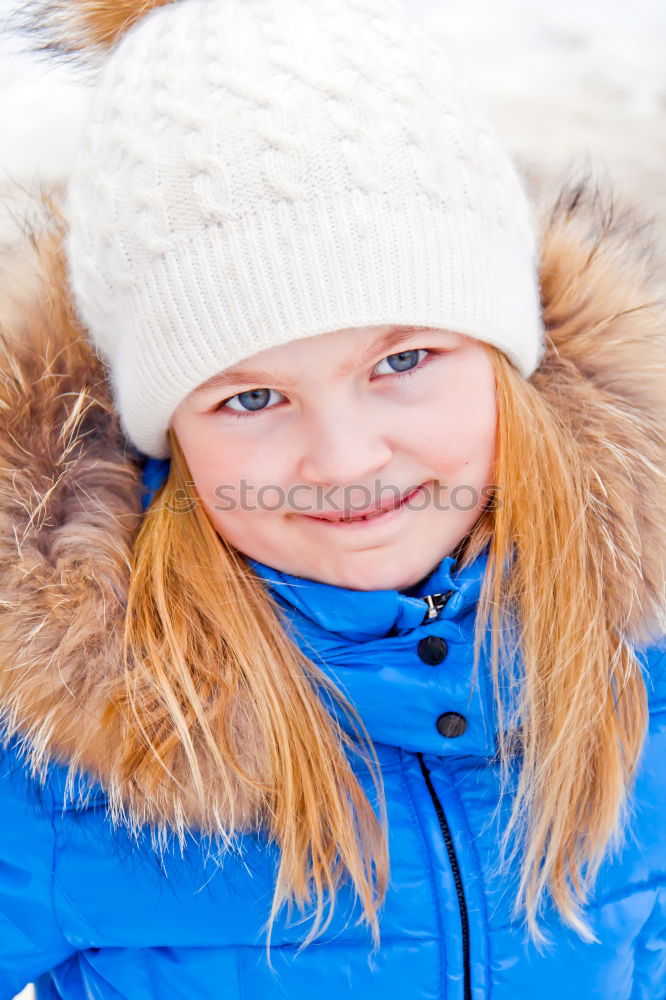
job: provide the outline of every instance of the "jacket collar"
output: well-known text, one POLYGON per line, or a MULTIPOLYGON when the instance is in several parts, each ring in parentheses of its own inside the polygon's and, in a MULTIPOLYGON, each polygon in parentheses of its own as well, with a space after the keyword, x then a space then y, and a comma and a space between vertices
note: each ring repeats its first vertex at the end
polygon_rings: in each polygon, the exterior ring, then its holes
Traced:
MULTIPOLYGON (((471 565, 456 570, 455 559, 446 556, 421 582, 405 591, 393 590, 362 591, 332 586, 283 573, 252 560, 251 565, 266 582, 286 615, 288 629, 305 654, 314 661, 351 701, 381 757, 395 753, 395 748, 450 757, 493 757, 496 752, 497 718, 489 672, 483 648, 478 671, 474 677, 473 644, 476 609, 487 561, 487 552, 482 552, 471 565), (443 735, 436 726, 439 716, 453 712, 464 719, 465 731, 454 740, 443 735), (445 658, 434 665, 420 656, 423 642, 439 643, 445 658)), ((353 734, 345 714, 331 706, 343 728, 353 734)))
POLYGON ((254 560, 248 560, 249 564, 268 584, 272 592, 281 604, 307 617, 323 628, 351 641, 360 642, 393 634, 405 634, 435 618, 444 619, 456 618, 475 605, 480 593, 487 557, 484 552, 470 567, 456 570, 455 558, 446 556, 419 584, 401 591, 396 589, 364 591, 333 586, 278 571, 254 560), (426 595, 441 596, 445 603, 437 613, 431 613, 426 595))

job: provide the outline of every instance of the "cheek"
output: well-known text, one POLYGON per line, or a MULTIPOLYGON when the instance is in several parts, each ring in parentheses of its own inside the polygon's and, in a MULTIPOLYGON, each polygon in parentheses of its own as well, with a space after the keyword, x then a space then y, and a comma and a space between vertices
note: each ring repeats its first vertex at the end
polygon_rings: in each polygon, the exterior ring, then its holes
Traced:
POLYGON ((492 478, 497 420, 495 382, 491 361, 484 353, 480 359, 481 363, 466 366, 447 382, 447 387, 439 393, 437 403, 431 410, 431 418, 423 423, 428 429, 422 439, 432 464, 446 476, 461 476, 472 482, 489 482, 492 478))
POLYGON ((199 428, 188 436, 183 450, 198 491, 202 498, 212 498, 216 489, 222 486, 238 489, 242 481, 256 489, 267 483, 275 481, 276 448, 269 449, 260 439, 253 442, 248 434, 221 433, 218 428, 210 425, 203 430, 199 428))

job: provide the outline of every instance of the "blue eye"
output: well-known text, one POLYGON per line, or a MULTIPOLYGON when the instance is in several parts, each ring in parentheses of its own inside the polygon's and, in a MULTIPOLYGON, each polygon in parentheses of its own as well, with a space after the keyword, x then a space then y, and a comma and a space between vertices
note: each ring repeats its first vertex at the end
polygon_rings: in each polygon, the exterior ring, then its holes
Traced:
POLYGON ((387 356, 379 362, 377 367, 385 362, 389 364, 392 370, 390 373, 395 374, 407 373, 415 369, 420 360, 419 355, 426 355, 430 352, 425 349, 412 349, 387 356))
MULTIPOLYGON (((221 402, 213 409, 215 413, 223 410, 232 411, 234 416, 239 418, 250 416, 254 413, 271 408, 268 404, 272 393, 284 398, 282 393, 277 390, 266 388, 259 388, 241 392, 221 402)), ((375 371, 383 364, 388 363, 391 371, 382 373, 398 376, 416 373, 423 356, 435 353, 428 349, 413 349, 389 355, 382 359, 375 367, 375 371)))
POLYGON ((255 412, 267 408, 267 404, 271 393, 278 390, 264 388, 245 391, 237 394, 222 402, 217 409, 227 408, 242 413, 246 413, 255 412), (237 400, 242 406, 231 406, 232 402, 237 400))

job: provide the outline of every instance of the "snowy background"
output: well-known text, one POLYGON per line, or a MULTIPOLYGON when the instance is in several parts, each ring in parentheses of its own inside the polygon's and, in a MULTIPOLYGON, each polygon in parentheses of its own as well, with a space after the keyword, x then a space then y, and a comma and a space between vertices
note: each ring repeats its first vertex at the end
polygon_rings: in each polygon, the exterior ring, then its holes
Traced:
MULTIPOLYGON (((592 167, 654 219, 666 262, 666 3, 662 0, 563 0, 556 4, 542 0, 404 0, 405 4, 440 38, 475 88, 510 150, 535 175, 555 176, 572 165, 592 167)), ((7 30, 7 19, 17 0, 0 0, 0 250, 14 238, 26 191, 34 181, 50 184, 63 182, 76 154, 77 138, 89 97, 89 88, 75 71, 26 54, 26 41, 7 30)), ((0 284, 2 279, 2 255, 0 251, 0 284)))

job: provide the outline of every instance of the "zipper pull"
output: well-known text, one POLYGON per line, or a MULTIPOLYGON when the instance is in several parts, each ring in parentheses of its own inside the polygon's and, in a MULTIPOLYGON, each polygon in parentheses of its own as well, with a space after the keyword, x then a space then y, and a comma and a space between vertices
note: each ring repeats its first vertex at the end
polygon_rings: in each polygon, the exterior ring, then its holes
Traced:
POLYGON ((454 592, 455 591, 451 590, 444 593, 437 593, 432 595, 428 595, 422 598, 426 603, 428 608, 421 624, 424 624, 429 621, 435 620, 454 592))

